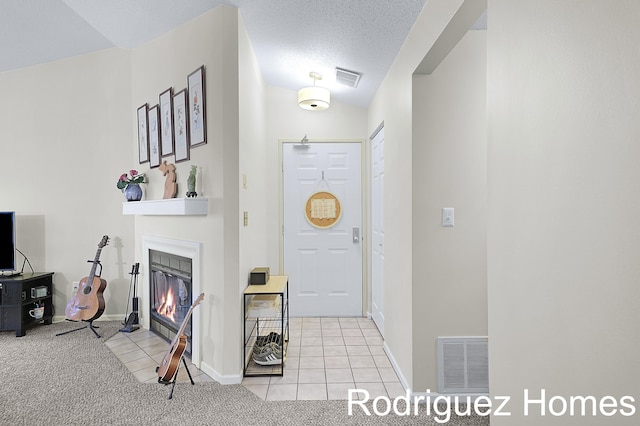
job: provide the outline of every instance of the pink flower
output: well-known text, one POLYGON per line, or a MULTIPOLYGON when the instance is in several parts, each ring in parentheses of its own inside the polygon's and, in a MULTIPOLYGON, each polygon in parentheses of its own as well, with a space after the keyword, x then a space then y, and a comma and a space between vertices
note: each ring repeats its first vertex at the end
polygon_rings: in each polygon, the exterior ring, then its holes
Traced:
POLYGON ((136 170, 133 169, 129 171, 129 174, 125 173, 120 176, 117 183, 117 188, 123 190, 127 185, 132 184, 139 184, 144 183, 144 178, 145 178, 144 174, 141 174, 136 170))

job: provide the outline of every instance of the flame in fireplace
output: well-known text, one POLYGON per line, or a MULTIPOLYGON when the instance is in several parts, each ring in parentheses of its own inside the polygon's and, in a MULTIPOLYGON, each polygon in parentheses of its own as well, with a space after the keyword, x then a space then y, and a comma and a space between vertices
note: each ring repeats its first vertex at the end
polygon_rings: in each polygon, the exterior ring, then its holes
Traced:
POLYGON ((176 309, 176 305, 172 287, 171 289, 170 287, 164 295, 163 295, 159 305, 156 311, 160 315, 161 315, 174 322, 176 321, 175 317, 176 309))

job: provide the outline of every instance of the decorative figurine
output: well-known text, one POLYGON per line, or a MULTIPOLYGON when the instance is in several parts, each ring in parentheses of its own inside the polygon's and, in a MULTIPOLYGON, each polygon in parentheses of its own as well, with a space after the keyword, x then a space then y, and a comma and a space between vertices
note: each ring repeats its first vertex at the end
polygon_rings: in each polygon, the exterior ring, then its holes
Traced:
POLYGON ((163 199, 168 199, 175 198, 177 192, 176 175, 175 171, 176 169, 174 164, 168 164, 164 161, 159 167, 160 170, 166 178, 165 183, 165 188, 164 192, 163 199))
POLYGON ((196 180, 197 166, 193 165, 192 164, 191 169, 187 182, 188 191, 186 194, 187 197, 197 197, 197 193, 195 190, 196 184, 196 180))

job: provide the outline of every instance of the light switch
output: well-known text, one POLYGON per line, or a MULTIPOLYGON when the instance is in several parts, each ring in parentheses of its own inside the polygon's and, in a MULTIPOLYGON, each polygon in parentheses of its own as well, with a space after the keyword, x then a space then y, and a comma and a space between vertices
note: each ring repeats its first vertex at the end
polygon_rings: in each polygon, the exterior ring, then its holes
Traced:
POLYGON ((445 227, 454 227, 454 208, 443 208, 442 211, 442 226, 445 227))
POLYGON ((248 175, 244 174, 242 176, 242 185, 243 189, 247 189, 247 176, 248 175))
POLYGON ((243 216, 244 220, 244 226, 247 227, 248 225, 248 213, 249 212, 245 211, 243 216))

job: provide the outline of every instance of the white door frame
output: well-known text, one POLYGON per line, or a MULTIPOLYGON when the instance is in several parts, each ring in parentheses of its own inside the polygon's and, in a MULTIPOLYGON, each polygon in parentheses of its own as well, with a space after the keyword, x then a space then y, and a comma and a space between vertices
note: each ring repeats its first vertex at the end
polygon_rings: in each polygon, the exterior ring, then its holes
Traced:
MULTIPOLYGON (((363 139, 346 139, 307 139, 304 143, 312 144, 315 143, 359 143, 361 148, 361 219, 362 227, 360 231, 362 254, 362 316, 369 316, 370 308, 369 285, 370 287, 369 272, 369 228, 368 220, 370 216, 369 211, 369 177, 370 171, 369 162, 369 158, 367 154, 368 146, 363 139)), ((283 143, 303 143, 299 140, 293 139, 279 139, 278 146, 279 200, 279 266, 280 274, 285 274, 284 267, 284 197, 283 190, 284 186, 283 165, 283 143)))
MULTIPOLYGON (((375 226, 373 221, 374 215, 374 199, 377 194, 372 193, 375 189, 373 180, 374 162, 372 150, 373 150, 373 142, 376 137, 381 134, 384 142, 384 122, 382 122, 371 135, 369 139, 369 156, 368 160, 369 176, 369 183, 370 193, 369 215, 371 235, 369 235, 370 245, 369 244, 370 251, 368 255, 371 267, 370 274, 370 281, 369 285, 371 298, 370 299, 370 314, 377 326, 384 339, 384 272, 380 276, 376 278, 375 264, 374 259, 375 255, 374 238, 375 226), (382 290, 381 298, 382 306, 381 315, 376 315, 374 300, 376 294, 376 290, 382 290), (374 280, 379 284, 380 289, 375 289, 374 280)), ((381 191, 384 195, 384 186, 381 191)), ((384 233, 384 222, 382 228, 384 233)), ((384 205, 379 207, 384 209, 384 205)))

